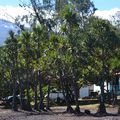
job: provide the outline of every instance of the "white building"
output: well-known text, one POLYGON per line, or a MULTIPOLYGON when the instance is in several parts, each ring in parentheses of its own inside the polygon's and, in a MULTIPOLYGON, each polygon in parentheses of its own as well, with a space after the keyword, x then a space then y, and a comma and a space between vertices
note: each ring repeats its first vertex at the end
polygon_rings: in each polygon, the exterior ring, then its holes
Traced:
MULTIPOLYGON (((82 98, 87 97, 91 95, 91 92, 97 92, 99 95, 101 93, 100 86, 98 86, 94 84, 94 85, 89 86, 85 86, 81 88, 80 87, 79 94, 80 98, 82 98)), ((104 85, 105 93, 107 89, 107 83, 105 81, 104 85)), ((109 84, 108 89, 110 89, 110 85, 109 84)))

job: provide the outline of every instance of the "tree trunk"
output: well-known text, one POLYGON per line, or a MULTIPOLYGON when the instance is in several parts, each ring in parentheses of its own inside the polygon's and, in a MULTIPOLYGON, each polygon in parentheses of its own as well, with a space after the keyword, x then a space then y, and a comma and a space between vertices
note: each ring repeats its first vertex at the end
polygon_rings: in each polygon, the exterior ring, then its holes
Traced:
POLYGON ((64 89, 62 90, 64 91, 63 94, 64 95, 67 107, 66 111, 69 113, 73 113, 74 111, 72 107, 71 106, 71 98, 69 94, 70 94, 68 89, 67 84, 66 86, 64 80, 62 80, 62 85, 64 89), (65 96, 65 94, 66 94, 66 95, 65 96))
POLYGON ((108 104, 111 104, 111 95, 109 86, 111 79, 110 74, 109 65, 107 71, 108 71, 107 74, 108 78, 107 76, 107 82, 106 80, 107 84, 107 96, 108 104))
POLYGON ((101 87, 100 85, 101 93, 100 100, 100 104, 98 109, 98 113, 101 114, 106 114, 105 100, 104 93, 104 81, 101 81, 101 87))
POLYGON ((17 69, 18 73, 17 71, 18 76, 19 86, 20 99, 20 105, 21 109, 25 110, 24 109, 24 107, 23 94, 23 85, 21 77, 20 79, 20 74, 18 68, 17 66, 17 69))
POLYGON ((109 87, 108 79, 107 81, 107 96, 108 104, 112 103, 111 102, 111 97, 109 89, 108 85, 109 87))
POLYGON ((102 75, 102 79, 100 81, 100 85, 101 93, 100 100, 100 104, 98 110, 98 112, 96 113, 103 114, 101 115, 108 113, 106 111, 105 102, 104 89, 104 83, 105 71, 104 64, 103 66, 102 75))
POLYGON ((117 94, 116 87, 116 78, 114 76, 112 83, 112 104, 114 107, 116 100, 116 92, 117 94))
POLYGON ((28 64, 27 62, 26 76, 27 86, 27 104, 26 109, 29 111, 33 110, 32 109, 30 103, 30 93, 29 95, 30 86, 29 75, 29 71, 28 73, 29 69, 28 64))
POLYGON ((24 109, 24 104, 23 101, 24 103, 23 98, 23 84, 21 79, 19 78, 21 77, 18 77, 19 81, 19 85, 20 97, 20 105, 21 109, 24 109))
POLYGON ((16 82, 14 70, 11 70, 12 74, 11 72, 11 76, 13 81, 13 95, 12 108, 13 111, 17 111, 18 110, 17 105, 16 101, 17 103, 16 96, 16 82))
POLYGON ((75 97, 75 100, 76 104, 75 113, 79 114, 80 112, 80 110, 78 98, 79 95, 77 83, 76 84, 75 80, 73 80, 73 85, 75 97))
POLYGON ((16 94, 16 90, 17 86, 16 88, 17 82, 17 81, 16 77, 17 79, 16 75, 17 77, 16 73, 15 68, 16 70, 16 57, 14 56, 12 63, 11 76, 12 81, 13 79, 13 95, 12 106, 12 110, 17 111, 18 110, 17 105, 16 94))
POLYGON ((40 110, 44 110, 43 97, 42 85, 41 76, 41 71, 39 69, 38 73, 38 77, 39 87, 40 96, 39 103, 39 108, 40 110))
POLYGON ((74 111, 71 105, 71 102, 70 97, 67 89, 66 91, 65 89, 66 93, 66 103, 67 107, 66 112, 69 113, 74 113, 74 111))
POLYGON ((50 104, 49 106, 50 98, 49 100, 50 88, 50 81, 48 81, 48 89, 47 98, 47 102, 46 109, 49 110, 50 110, 50 104))
POLYGON ((35 101, 34 108, 36 110, 38 110, 38 105, 37 100, 38 96, 37 95, 37 81, 36 76, 37 78, 36 72, 34 72, 34 79, 33 77, 34 85, 34 103, 35 101))
POLYGON ((68 90, 64 87, 66 87, 65 83, 63 79, 62 73, 60 71, 60 79, 61 87, 63 92, 63 96, 64 96, 67 107, 66 112, 69 113, 73 113, 74 111, 72 107, 71 108, 71 103, 69 99, 68 90))

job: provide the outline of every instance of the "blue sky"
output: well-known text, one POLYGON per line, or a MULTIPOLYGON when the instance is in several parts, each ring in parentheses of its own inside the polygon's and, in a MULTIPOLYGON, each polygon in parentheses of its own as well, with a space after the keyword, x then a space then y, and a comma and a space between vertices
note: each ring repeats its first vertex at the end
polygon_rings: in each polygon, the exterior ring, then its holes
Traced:
MULTIPOLYGON (((96 8, 98 8, 100 10, 109 10, 115 8, 120 8, 120 0, 92 0, 95 4, 96 8)), ((8 5, 13 6, 18 6, 18 5, 20 1, 21 0, 0 0, 0 6, 4 6, 8 5)), ((25 1, 26 1, 27 0, 25 0, 25 1)))
POLYGON ((8 5, 13 6, 17 6, 19 4, 19 0, 0 0, 0 6, 4 6, 8 5))
POLYGON ((115 8, 120 8, 120 0, 92 0, 94 3, 97 9, 98 8, 100 10, 109 10, 115 8))

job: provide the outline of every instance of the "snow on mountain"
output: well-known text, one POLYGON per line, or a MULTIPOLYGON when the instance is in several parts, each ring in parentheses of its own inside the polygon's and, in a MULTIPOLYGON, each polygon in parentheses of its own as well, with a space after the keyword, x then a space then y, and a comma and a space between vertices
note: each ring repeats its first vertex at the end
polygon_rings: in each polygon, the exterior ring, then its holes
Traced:
POLYGON ((11 30, 15 32, 16 34, 19 29, 15 24, 11 22, 6 20, 0 19, 0 46, 4 44, 4 42, 8 36, 9 34, 10 29, 11 30))

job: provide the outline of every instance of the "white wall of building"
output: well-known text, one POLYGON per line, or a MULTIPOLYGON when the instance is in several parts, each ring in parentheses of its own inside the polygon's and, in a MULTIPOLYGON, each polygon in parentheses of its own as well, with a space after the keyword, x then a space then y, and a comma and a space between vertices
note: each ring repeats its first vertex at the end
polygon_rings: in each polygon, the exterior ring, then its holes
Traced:
POLYGON ((93 92, 98 92, 100 95, 100 93, 101 89, 100 91, 100 86, 98 86, 94 84, 94 87, 93 92))
POLYGON ((89 96, 89 87, 87 85, 86 87, 82 87, 79 91, 79 93, 80 95, 79 94, 80 98, 81 98, 89 96))
MULTIPOLYGON (((80 98, 87 97, 89 96, 90 92, 90 91, 97 92, 98 92, 99 95, 101 93, 100 86, 98 86, 94 84, 95 85, 87 86, 80 88, 79 93, 80 98)), ((107 88, 107 84, 108 83, 104 82, 104 87, 105 91, 103 92, 106 92, 107 88)), ((110 85, 108 85, 108 89, 110 89, 110 85)))
MULTIPOLYGON (((100 94, 101 93, 100 86, 98 86, 94 84, 94 89, 93 90, 94 92, 98 92, 100 94)), ((107 84, 108 83, 104 82, 104 92, 106 92, 107 88, 107 84)), ((110 91, 110 84, 108 84, 108 88, 110 91)))

